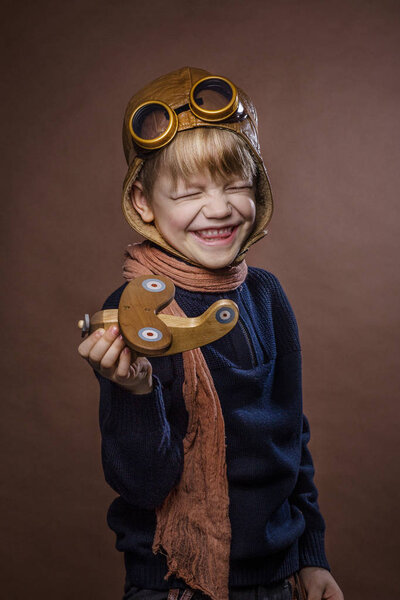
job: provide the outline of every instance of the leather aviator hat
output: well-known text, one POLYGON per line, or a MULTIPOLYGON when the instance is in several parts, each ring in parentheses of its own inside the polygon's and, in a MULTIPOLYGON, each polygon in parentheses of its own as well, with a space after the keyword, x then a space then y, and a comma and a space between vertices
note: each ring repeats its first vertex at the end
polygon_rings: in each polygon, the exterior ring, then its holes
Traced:
POLYGON ((156 79, 133 96, 129 102, 125 114, 123 128, 123 143, 125 156, 128 164, 128 171, 123 184, 122 209, 125 217, 131 227, 144 237, 176 256, 188 261, 188 258, 173 247, 161 236, 154 223, 145 223, 133 206, 130 197, 131 189, 146 159, 168 143, 179 132, 200 127, 212 127, 230 130, 243 139, 249 148, 257 166, 256 189, 256 215, 254 227, 232 264, 238 264, 243 260, 249 247, 267 234, 266 227, 272 217, 273 201, 267 172, 260 153, 257 117, 255 107, 245 92, 223 77, 215 76, 204 70, 191 67, 184 67, 156 79))

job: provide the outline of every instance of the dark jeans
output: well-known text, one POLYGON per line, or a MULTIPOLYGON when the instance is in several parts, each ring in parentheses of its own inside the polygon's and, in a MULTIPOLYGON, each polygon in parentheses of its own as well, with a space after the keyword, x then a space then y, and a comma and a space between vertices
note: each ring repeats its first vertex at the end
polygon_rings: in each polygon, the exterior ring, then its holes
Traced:
MULTIPOLYGON (((230 588, 229 593, 229 600, 305 600, 305 596, 302 593, 298 579, 297 574, 296 575, 274 584, 267 586, 261 586, 261 585, 230 588)), ((168 600, 168 591, 145 589, 132 586, 128 589, 125 589, 125 593, 122 600, 168 600)), ((197 590, 191 598, 191 600, 208 600, 209 597, 197 590)), ((183 590, 179 592, 179 600, 182 598, 183 590)), ((172 596, 178 600, 178 596, 172 596)))

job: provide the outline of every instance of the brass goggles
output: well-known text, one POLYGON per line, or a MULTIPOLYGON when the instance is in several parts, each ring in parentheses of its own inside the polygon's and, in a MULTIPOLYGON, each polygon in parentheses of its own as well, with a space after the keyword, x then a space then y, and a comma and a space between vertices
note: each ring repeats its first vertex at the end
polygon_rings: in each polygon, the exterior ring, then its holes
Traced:
POLYGON ((190 110, 197 118, 211 123, 225 121, 229 119, 241 120, 245 116, 243 107, 239 100, 237 89, 232 82, 225 78, 217 76, 209 76, 201 79, 194 84, 190 92, 189 103, 178 108, 173 109, 164 102, 156 100, 144 102, 134 110, 129 120, 129 129, 135 144, 147 150, 155 150, 167 145, 174 137, 178 129, 178 114, 190 110))

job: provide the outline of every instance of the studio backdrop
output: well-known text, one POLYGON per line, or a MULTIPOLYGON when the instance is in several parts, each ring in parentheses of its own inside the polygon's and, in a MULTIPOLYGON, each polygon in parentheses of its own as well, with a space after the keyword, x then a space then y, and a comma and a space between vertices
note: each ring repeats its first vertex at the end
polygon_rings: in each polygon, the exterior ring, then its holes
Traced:
POLYGON ((327 551, 333 574, 348 600, 374 600, 398 596, 396 531, 399 519, 398 425, 399 235, 399 3, 385 0, 315 1, 182 1, 74 0, 67 2, 40 0, 34 4, 6 2, 2 12, 2 187, 2 253, 3 361, 1 518, 2 522, 1 588, 4 599, 44 598, 113 600, 123 597, 124 558, 114 548, 115 539, 106 522, 107 508, 116 495, 105 482, 101 466, 97 379, 76 351, 81 339, 76 323, 87 312, 93 315, 112 291, 121 284, 124 246, 141 239, 125 223, 119 203, 126 168, 121 139, 123 111, 131 94, 157 76, 186 65, 197 66, 230 78, 249 93, 258 109, 262 152, 271 179, 275 208, 267 236, 250 248, 246 262, 275 273, 287 293, 297 318, 303 351, 304 410, 311 424, 311 442, 321 511, 327 523, 327 551))

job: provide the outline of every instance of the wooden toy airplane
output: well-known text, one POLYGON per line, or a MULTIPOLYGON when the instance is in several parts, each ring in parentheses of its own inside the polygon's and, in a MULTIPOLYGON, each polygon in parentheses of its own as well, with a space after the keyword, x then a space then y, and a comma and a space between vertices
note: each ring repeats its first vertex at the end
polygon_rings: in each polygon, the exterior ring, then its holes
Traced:
POLYGON ((99 328, 106 329, 113 325, 118 325, 126 344, 138 356, 161 356, 175 354, 208 344, 224 336, 236 325, 239 315, 239 310, 235 302, 225 299, 221 299, 215 302, 200 316, 191 318, 163 314, 158 312, 171 303, 175 295, 175 286, 167 276, 153 276, 149 274, 140 276, 130 281, 122 293, 118 309, 109 309, 97 312, 91 318, 86 313, 84 319, 78 322, 78 326, 82 331, 82 336, 89 334, 99 328))

